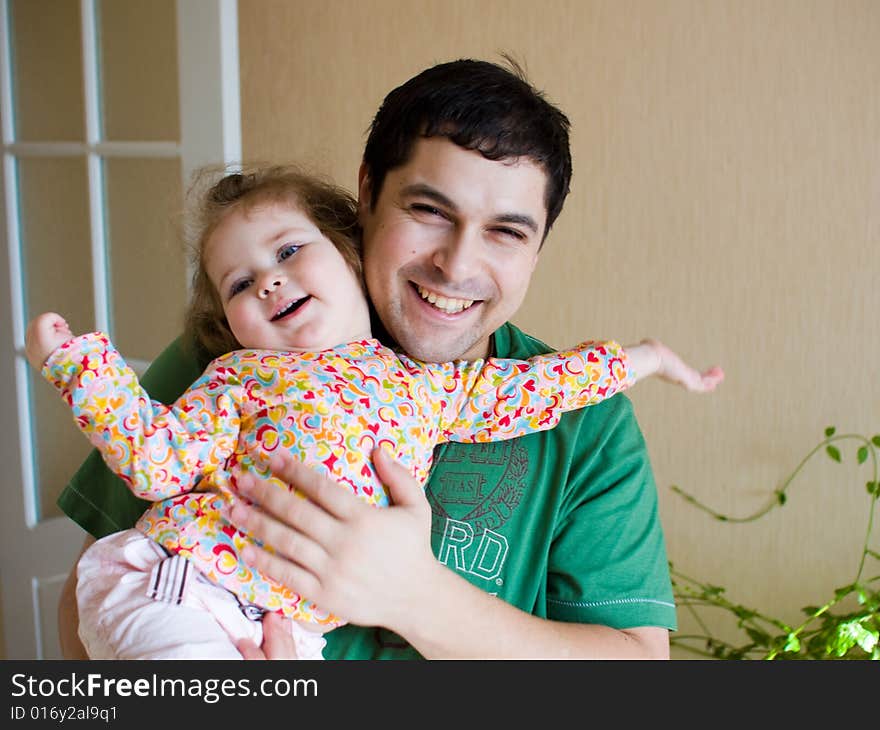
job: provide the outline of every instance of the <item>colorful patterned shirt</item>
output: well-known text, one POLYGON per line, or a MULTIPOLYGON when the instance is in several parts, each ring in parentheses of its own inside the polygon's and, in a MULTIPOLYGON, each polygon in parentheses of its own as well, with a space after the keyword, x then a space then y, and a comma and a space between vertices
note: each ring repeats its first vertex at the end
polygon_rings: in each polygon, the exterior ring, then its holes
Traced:
POLYGON ((241 349, 214 360, 199 379, 170 407, 151 401, 128 366, 103 333, 94 333, 71 339, 49 357, 42 373, 73 409, 75 422, 137 497, 154 501, 136 527, 171 552, 185 556, 207 577, 247 601, 296 619, 334 626, 343 621, 316 608, 312 602, 247 566, 238 556, 250 538, 233 527, 226 517, 236 498, 237 476, 246 472, 270 479, 265 462, 279 448, 331 476, 370 504, 386 507, 389 499, 369 460, 373 447, 384 446, 424 485, 430 469, 435 445, 448 441, 471 443, 508 439, 554 427, 563 412, 598 403, 632 384, 624 350, 616 342, 588 342, 570 351, 537 356, 526 361, 492 358, 467 362, 425 364, 396 353, 371 338, 311 354, 241 349))

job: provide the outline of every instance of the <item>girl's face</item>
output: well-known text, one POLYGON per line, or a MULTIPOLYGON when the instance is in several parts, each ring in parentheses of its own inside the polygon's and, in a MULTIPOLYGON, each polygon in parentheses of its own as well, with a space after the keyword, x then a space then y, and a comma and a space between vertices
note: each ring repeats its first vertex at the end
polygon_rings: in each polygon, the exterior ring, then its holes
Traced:
POLYGON ((219 293, 230 328, 244 348, 292 351, 319 351, 352 341, 370 337, 369 309, 360 283, 332 242, 298 209, 284 204, 268 202, 246 211, 237 209, 224 218, 207 241, 204 258, 207 274, 219 293))

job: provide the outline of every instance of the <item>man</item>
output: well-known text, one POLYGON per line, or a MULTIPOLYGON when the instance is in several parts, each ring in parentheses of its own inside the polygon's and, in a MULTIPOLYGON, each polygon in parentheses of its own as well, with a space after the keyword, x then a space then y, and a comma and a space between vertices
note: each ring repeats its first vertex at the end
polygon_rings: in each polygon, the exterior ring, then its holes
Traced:
MULTIPOLYGON (((303 465, 282 460, 272 465, 277 474, 311 498, 308 502, 263 484, 241 484, 242 491, 259 506, 235 508, 231 518, 277 551, 250 550, 244 559, 352 623, 328 634, 327 658, 498 657, 668 657, 668 631, 676 625, 655 487, 647 453, 629 401, 621 395, 598 406, 565 415, 557 429, 506 442, 472 445, 449 443, 438 448, 425 496, 402 470, 377 450, 375 464, 395 503, 386 510, 371 509, 303 465)), ((464 60, 433 66, 388 94, 373 122, 359 176, 365 282, 380 325, 407 354, 430 362, 496 356, 525 358, 550 349, 506 323, 522 303, 541 247, 568 194, 571 171, 567 119, 518 74, 486 62, 464 60)), ((58 500, 63 509, 95 536, 132 526, 143 506, 97 471, 94 454, 58 500)), ((171 400, 200 373, 200 364, 184 358, 177 344, 159 358, 143 382, 155 398, 171 400)), ((61 598, 60 621, 65 656, 76 652, 73 573, 61 598)), ((244 656, 283 656, 288 648, 276 617, 268 617, 264 648, 241 646, 244 656)))

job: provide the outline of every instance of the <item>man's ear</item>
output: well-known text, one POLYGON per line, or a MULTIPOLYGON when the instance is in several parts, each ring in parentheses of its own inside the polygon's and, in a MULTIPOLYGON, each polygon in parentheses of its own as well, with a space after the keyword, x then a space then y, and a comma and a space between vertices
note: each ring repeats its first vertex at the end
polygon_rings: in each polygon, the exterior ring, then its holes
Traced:
POLYGON ((363 222, 363 216, 369 212, 371 205, 371 189, 372 187, 368 168, 365 162, 362 162, 359 168, 358 177, 358 212, 363 222))

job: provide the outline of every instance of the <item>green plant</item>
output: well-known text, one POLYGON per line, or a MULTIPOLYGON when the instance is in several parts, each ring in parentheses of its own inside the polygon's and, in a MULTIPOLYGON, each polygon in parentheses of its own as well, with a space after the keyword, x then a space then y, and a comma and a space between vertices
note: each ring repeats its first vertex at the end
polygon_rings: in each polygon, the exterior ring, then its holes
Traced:
POLYGON ((790 625, 782 620, 730 600, 724 587, 698 581, 681 573, 670 562, 676 605, 692 613, 703 634, 672 635, 672 645, 701 656, 720 659, 880 659, 880 575, 866 578, 866 573, 875 572, 880 555, 871 543, 874 513, 880 492, 878 476, 878 451, 880 447, 880 434, 869 438, 860 434, 836 434, 835 427, 827 427, 824 439, 809 452, 775 492, 773 500, 765 507, 746 517, 736 518, 714 511, 677 486, 671 488, 689 503, 721 522, 750 522, 759 519, 775 508, 785 506, 789 488, 808 462, 820 452, 839 464, 843 459, 839 445, 843 442, 857 442, 856 459, 860 466, 870 459, 871 479, 865 484, 870 503, 863 549, 854 580, 835 590, 832 597, 821 605, 805 606, 802 611, 806 618, 798 625, 790 625), (742 632, 741 642, 720 640, 710 632, 701 613, 706 608, 719 609, 735 619, 737 628, 742 632))

